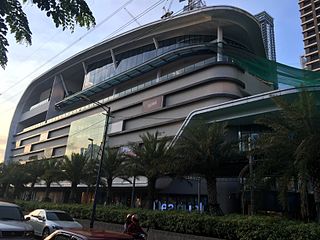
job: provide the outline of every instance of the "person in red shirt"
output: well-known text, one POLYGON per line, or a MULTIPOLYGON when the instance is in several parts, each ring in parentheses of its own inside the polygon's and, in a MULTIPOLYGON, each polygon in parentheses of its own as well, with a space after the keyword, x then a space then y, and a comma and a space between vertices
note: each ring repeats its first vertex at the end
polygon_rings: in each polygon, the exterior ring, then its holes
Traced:
POLYGON ((145 239, 145 236, 147 236, 146 232, 141 228, 139 224, 139 220, 137 214, 133 214, 131 218, 131 224, 129 224, 127 233, 131 235, 136 239, 145 239))

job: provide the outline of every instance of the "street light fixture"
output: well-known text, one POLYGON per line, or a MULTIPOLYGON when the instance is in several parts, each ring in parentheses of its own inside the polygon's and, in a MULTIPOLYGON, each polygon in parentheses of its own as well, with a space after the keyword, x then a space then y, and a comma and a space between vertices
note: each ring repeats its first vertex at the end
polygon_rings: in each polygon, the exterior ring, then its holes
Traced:
POLYGON ((95 189, 94 196, 93 206, 91 215, 90 228, 91 230, 93 227, 95 217, 97 200, 97 195, 99 188, 101 176, 102 164, 103 166, 103 161, 105 154, 105 150, 107 134, 109 120, 110 114, 110 108, 109 106, 105 106, 99 102, 92 101, 91 99, 83 95, 81 95, 80 98, 90 102, 98 106, 103 109, 106 112, 105 117, 106 115, 104 130, 102 142, 102 147, 101 151, 102 151, 99 164, 98 172, 97 176, 95 189))

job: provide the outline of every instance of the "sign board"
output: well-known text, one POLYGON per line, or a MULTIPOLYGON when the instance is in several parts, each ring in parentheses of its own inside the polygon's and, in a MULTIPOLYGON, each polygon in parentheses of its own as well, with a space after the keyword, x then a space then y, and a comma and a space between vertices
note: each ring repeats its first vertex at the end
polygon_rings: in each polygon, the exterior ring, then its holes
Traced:
POLYGON ((164 100, 163 96, 159 96, 145 101, 143 103, 143 112, 149 112, 154 110, 161 109, 163 106, 163 98, 164 100))

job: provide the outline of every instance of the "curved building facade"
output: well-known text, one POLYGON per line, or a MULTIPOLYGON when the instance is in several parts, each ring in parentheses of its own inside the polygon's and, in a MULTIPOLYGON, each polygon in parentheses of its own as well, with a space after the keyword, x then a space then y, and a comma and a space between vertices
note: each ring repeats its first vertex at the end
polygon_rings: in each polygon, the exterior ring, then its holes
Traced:
POLYGON ((273 86, 246 71, 230 57, 224 54, 223 47, 230 46, 236 49, 241 49, 261 57, 266 57, 259 24, 254 16, 238 8, 226 6, 216 6, 197 9, 172 17, 151 23, 102 42, 71 57, 48 71, 36 79, 28 86, 20 100, 12 120, 5 155, 5 162, 18 161, 27 161, 44 157, 58 157, 75 152, 85 151, 90 143, 87 138, 93 139, 95 145, 100 145, 105 122, 104 110, 100 105, 108 105, 112 111, 108 132, 108 144, 112 147, 126 146, 130 142, 140 141, 138 136, 148 131, 153 132, 158 131, 167 136, 175 136, 189 113, 197 109, 273 90, 273 86))

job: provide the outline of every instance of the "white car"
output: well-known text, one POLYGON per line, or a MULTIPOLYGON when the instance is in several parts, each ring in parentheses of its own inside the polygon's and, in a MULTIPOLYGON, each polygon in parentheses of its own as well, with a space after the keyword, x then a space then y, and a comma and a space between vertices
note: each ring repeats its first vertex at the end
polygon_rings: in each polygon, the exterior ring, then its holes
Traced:
POLYGON ((4 202, 0 201, 0 239, 16 240, 17 239, 24 240, 29 239, 33 239, 33 234, 34 234, 32 226, 25 221, 20 207, 18 205, 6 202, 4 202))
POLYGON ((27 215, 25 215, 25 219, 33 226, 34 232, 35 235, 40 236, 44 238, 46 237, 56 230, 60 229, 71 228, 76 229, 74 228, 82 229, 82 225, 73 219, 70 215, 63 211, 57 210, 52 210, 38 209, 33 211, 27 215))

